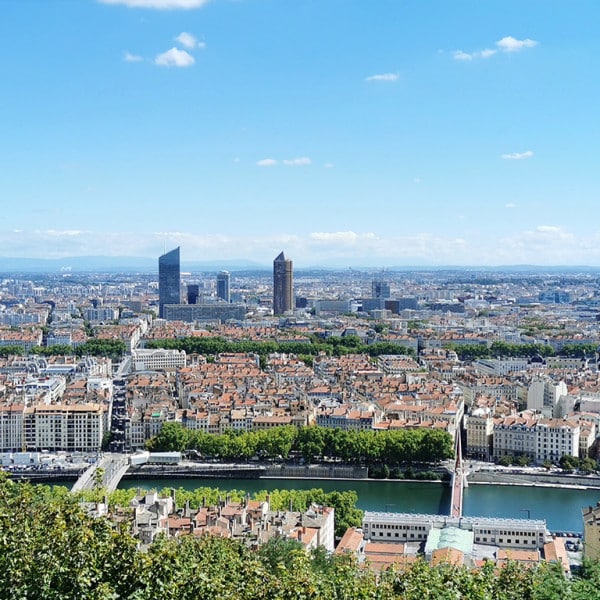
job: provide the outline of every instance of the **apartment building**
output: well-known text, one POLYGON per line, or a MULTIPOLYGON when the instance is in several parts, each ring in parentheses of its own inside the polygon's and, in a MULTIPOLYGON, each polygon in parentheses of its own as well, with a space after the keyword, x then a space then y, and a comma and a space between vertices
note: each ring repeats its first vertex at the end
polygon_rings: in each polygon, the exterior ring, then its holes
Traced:
POLYGON ((104 431, 104 409, 102 405, 89 403, 72 405, 60 404, 31 406, 23 408, 23 447, 28 451, 47 449, 53 451, 77 451, 94 452, 100 450, 104 431))
POLYGON ((583 509, 582 512, 584 528, 584 557, 593 560, 600 560, 600 502, 595 506, 590 506, 583 509))
POLYGON ((547 461, 558 462, 563 455, 579 456, 581 426, 577 421, 562 419, 545 419, 536 414, 527 416, 513 416, 497 420, 494 425, 493 440, 493 456, 496 461, 506 455, 522 455, 527 456, 535 462, 540 463, 547 461))
POLYGON ((531 416, 515 416, 498 419, 494 425, 493 434, 493 454, 495 461, 504 456, 524 455, 535 461, 537 447, 535 426, 539 417, 531 416))
POLYGON ((473 410, 471 414, 465 416, 464 422, 466 433, 466 442, 465 449, 466 455, 472 457, 487 461, 490 460, 493 444, 494 422, 492 411, 489 407, 481 407, 473 410))
POLYGON ((27 351, 34 347, 38 347, 42 345, 43 337, 42 329, 38 327, 21 327, 17 329, 7 328, 2 327, 0 330, 0 346, 17 346, 23 348, 27 351))
POLYGON ((0 452, 21 451, 23 448, 23 412, 26 405, 16 403, 0 404, 0 452))

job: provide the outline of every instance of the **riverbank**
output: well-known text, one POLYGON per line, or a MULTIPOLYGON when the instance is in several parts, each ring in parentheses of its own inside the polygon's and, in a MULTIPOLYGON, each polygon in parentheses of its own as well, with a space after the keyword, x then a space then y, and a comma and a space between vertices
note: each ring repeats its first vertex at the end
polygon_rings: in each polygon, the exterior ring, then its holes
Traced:
MULTIPOLYGON (((278 490, 306 490, 319 487, 326 492, 339 491, 354 491, 358 496, 357 507, 363 510, 406 513, 433 514, 448 514, 450 503, 450 486, 428 481, 388 480, 379 479, 343 480, 277 479, 273 478, 247 479, 154 479, 121 481, 120 489, 159 489, 168 488, 192 490, 202 487, 218 488, 225 493, 232 490, 243 490, 251 495, 258 492, 278 490)), ((480 516, 516 519, 525 518, 546 519, 549 530, 579 532, 583 530, 581 512, 582 508, 595 505, 600 499, 600 491, 592 489, 549 488, 536 486, 492 485, 474 485, 464 490, 463 515, 468 516, 480 516)))
POLYGON ((525 487, 541 487, 571 489, 581 489, 600 490, 600 477, 593 475, 581 475, 561 473, 555 473, 500 471, 476 471, 468 473, 467 478, 468 485, 476 484, 522 486, 525 487))
POLYGON ((144 464, 130 467, 122 479, 167 479, 172 478, 213 479, 217 478, 224 479, 228 478, 243 479, 312 479, 335 480, 359 480, 368 479, 368 469, 364 467, 333 465, 308 465, 222 464, 184 462, 186 463, 160 465, 154 464, 144 464))

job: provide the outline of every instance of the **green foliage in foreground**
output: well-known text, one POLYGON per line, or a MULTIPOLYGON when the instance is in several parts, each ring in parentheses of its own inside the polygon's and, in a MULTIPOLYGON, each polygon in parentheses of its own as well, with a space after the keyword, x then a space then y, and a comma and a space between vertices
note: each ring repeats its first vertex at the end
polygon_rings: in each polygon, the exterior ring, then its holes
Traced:
POLYGON ((211 599, 254 600, 338 600, 342 599, 403 600, 445 599, 484 600, 587 600, 597 598, 600 587, 600 566, 596 563, 586 564, 580 579, 566 580, 557 566, 545 564, 531 570, 512 563, 498 573, 490 563, 479 571, 449 566, 431 567, 421 560, 406 572, 391 570, 378 575, 359 566, 348 556, 327 556, 321 549, 308 555, 297 544, 275 538, 257 553, 236 542, 218 538, 185 536, 176 540, 161 538, 146 552, 138 551, 136 541, 125 531, 118 528, 105 518, 93 519, 82 511, 74 496, 60 490, 11 482, 0 475, 0 598, 27 600, 193 600, 211 599))

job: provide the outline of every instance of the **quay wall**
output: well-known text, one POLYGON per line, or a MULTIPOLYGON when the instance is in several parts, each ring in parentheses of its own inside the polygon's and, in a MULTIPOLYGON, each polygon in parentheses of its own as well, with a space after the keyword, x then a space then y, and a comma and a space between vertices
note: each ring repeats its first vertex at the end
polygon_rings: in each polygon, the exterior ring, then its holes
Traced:
POLYGON ((344 466, 337 465, 335 466, 311 465, 302 466, 287 465, 266 466, 263 477, 274 478, 295 478, 318 479, 366 479, 368 476, 368 467, 344 466))
POLYGON ((150 465, 146 464, 137 466, 131 466, 122 478, 127 480, 144 479, 192 478, 201 479, 259 479, 264 473, 264 467, 252 467, 232 465, 150 465))
POLYGON ((64 471, 60 472, 52 471, 51 472, 43 471, 11 472, 9 476, 12 481, 25 482, 27 481, 34 484, 57 484, 59 485, 63 482, 72 482, 77 480, 83 472, 83 470, 73 470, 69 471, 64 471))
POLYGON ((259 466, 239 465, 199 465, 189 464, 167 465, 146 464, 137 466, 130 466, 123 479, 146 479, 150 478, 165 479, 170 477, 177 478, 197 478, 201 479, 222 478, 248 479, 271 478, 326 479, 366 479, 368 475, 367 467, 310 465, 302 466, 280 465, 259 466))
POLYGON ((600 476, 589 475, 589 476, 553 473, 500 472, 496 471, 491 472, 477 471, 476 472, 468 473, 467 480, 469 484, 483 484, 529 486, 575 487, 600 489, 600 476))

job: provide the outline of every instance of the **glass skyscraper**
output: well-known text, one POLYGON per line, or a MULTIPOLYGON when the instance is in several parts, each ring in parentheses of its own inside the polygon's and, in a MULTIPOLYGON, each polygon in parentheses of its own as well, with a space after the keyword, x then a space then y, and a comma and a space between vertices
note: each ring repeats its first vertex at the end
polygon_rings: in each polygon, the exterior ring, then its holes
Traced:
POLYGON ((228 271, 221 271, 217 276, 217 297, 223 300, 228 303, 230 303, 230 275, 228 271))
POLYGON ((180 291, 180 248, 178 247, 159 257, 158 267, 159 269, 159 317, 164 318, 164 305, 169 304, 180 304, 181 300, 180 291))
POLYGON ((286 259, 283 251, 274 259, 273 268, 273 309, 274 315, 281 315, 294 309, 293 302, 293 269, 292 260, 286 259))

